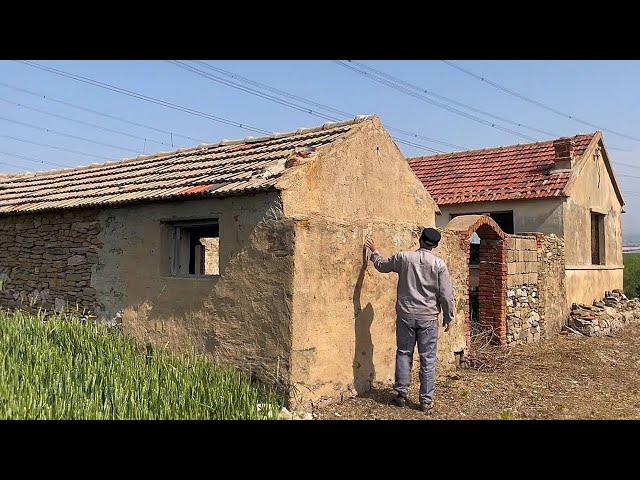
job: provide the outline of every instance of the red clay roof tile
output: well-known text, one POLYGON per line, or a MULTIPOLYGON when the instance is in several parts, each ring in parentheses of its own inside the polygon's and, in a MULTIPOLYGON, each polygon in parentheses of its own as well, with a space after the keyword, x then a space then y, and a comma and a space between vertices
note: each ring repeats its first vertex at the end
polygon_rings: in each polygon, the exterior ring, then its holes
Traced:
MULTIPOLYGON (((552 141, 501 147, 481 150, 457 152, 409 159, 410 166, 437 203, 441 205, 502 200, 540 198, 561 196, 570 176, 570 172, 550 172, 554 163, 555 151, 552 141)), ((582 155, 596 133, 573 136, 576 156, 582 155)))

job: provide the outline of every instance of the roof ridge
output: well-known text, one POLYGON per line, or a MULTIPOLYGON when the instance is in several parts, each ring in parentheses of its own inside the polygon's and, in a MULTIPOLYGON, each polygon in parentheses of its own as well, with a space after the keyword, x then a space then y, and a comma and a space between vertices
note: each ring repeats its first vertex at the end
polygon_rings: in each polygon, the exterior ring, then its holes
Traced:
MULTIPOLYGON (((345 126, 359 123, 374 118, 375 114, 369 115, 357 115, 353 119, 335 122, 327 122, 318 127, 302 128, 286 132, 275 132, 270 135, 266 135, 261 137, 253 137, 251 136, 236 140, 231 140, 223 139, 216 143, 207 143, 199 144, 194 147, 185 147, 170 151, 162 151, 147 155, 140 155, 136 157, 127 157, 116 160, 110 160, 105 162, 79 166, 59 168, 33 172, 16 173, 10 172, 3 175, 19 175, 20 177, 67 172, 78 170, 85 170, 136 161, 144 161, 159 157, 164 157, 182 155, 208 148, 229 146, 243 144, 256 143, 290 137, 297 135, 313 133, 325 130, 329 130, 345 126)), ((3 182, 14 180, 2 179, 3 182)))
POLYGON ((595 131, 590 133, 581 133, 568 137, 558 137, 553 139, 541 141, 527 143, 498 146, 499 147, 489 147, 478 149, 463 150, 450 152, 440 153, 433 155, 427 155, 408 158, 407 161, 440 157, 451 155, 457 155, 469 153, 476 153, 490 151, 494 151, 511 148, 522 147, 537 145, 548 144, 553 142, 562 138, 574 138, 584 136, 595 136, 599 131, 595 131))

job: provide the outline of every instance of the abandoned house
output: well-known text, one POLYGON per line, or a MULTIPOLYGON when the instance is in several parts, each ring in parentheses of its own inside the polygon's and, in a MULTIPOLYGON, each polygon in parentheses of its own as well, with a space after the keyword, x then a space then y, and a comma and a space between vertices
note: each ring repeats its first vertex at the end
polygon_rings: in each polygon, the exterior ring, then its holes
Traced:
MULTIPOLYGON (((442 239, 435 253, 447 261, 456 297, 456 320, 449 332, 439 331, 438 365, 449 369, 469 353, 474 330, 490 327, 500 343, 537 341, 565 323, 565 255, 562 235, 571 224, 588 230, 593 214, 606 215, 598 228, 612 230, 613 240, 598 237, 604 261, 594 272, 618 278, 620 199, 599 134, 573 139, 573 151, 551 143, 512 148, 541 152, 554 171, 533 177, 537 157, 514 155, 505 157, 519 159, 511 177, 525 180, 492 187, 472 153, 467 163, 446 163, 451 156, 407 161, 376 116, 266 137, 223 142, 103 164, 0 178, 0 307, 9 308, 79 309, 84 315, 119 324, 140 342, 183 351, 195 350, 222 364, 234 365, 258 380, 283 386, 292 407, 330 401, 369 390, 374 383, 391 384, 394 375, 396 275, 380 275, 368 261, 362 243, 372 235, 384 255, 415 248, 422 227, 434 226, 442 208, 442 239), (526 190, 535 200, 508 201, 503 208, 497 200, 526 190), (513 210, 514 230, 492 212, 513 210), (459 203, 483 198, 484 191, 492 192, 494 203, 459 203), (521 216, 520 205, 529 205, 535 214, 521 216), (443 204, 439 210, 423 182, 443 204), (470 186, 454 188, 451 176, 470 186), (475 235, 482 240, 477 250, 470 242, 475 235), (480 284, 473 288, 474 271, 480 284), (491 215, 457 215, 480 212, 491 215)), ((587 273, 583 252, 572 249, 566 276, 587 273)), ((571 237, 566 243, 590 246, 588 237, 571 237)), ((486 175, 499 171, 499 159, 486 175)))
MULTIPOLYGON (((433 197, 442 213, 435 222, 441 228, 458 215, 479 214, 489 216, 508 234, 535 232, 555 235, 563 239, 565 244, 566 296, 567 312, 572 303, 591 303, 602 298, 605 292, 623 287, 622 238, 621 216, 624 202, 614 174, 601 132, 550 141, 414 158, 409 160, 411 167, 433 197)), ((477 236, 471 249, 472 263, 477 262, 478 240, 477 236)), ((478 285, 477 273, 472 280, 472 288, 478 285)))
MULTIPOLYGON (((194 348, 217 361, 243 368, 255 378, 288 386, 292 403, 334 397, 348 391, 365 391, 373 381, 392 381, 395 350, 395 277, 379 275, 364 258, 363 241, 372 234, 385 252, 416 248, 419 228, 435 225, 436 205, 376 116, 295 132, 208 145, 115 162, 4 178, 0 183, 0 303, 3 308, 79 309, 103 320, 120 322, 138 341, 185 351, 194 348)), ((449 336, 464 341, 461 324, 459 334, 449 336)))

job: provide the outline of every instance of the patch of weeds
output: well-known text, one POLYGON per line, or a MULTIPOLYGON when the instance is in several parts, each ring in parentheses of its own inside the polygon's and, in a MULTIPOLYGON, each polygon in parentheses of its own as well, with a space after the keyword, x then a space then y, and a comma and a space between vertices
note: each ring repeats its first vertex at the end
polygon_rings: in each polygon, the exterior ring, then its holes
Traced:
POLYGON ((467 390, 463 390, 461 393, 461 395, 464 399, 465 398, 468 396, 468 392, 467 390))
POLYGON ((448 379, 441 382, 440 383, 440 387, 443 388, 448 389, 453 387, 453 383, 448 379))
POLYGON ((504 409, 500 414, 500 419, 503 420, 512 420, 514 419, 513 412, 509 409, 504 409))

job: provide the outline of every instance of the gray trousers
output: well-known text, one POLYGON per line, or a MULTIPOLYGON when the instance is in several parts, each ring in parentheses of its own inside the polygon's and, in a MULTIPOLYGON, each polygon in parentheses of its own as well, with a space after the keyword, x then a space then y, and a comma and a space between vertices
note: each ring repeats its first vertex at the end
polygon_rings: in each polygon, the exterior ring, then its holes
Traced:
POLYGON ((421 403, 433 402, 435 387, 436 357, 438 333, 438 319, 415 319, 398 317, 396 323, 396 329, 397 345, 395 379, 394 389, 402 396, 406 398, 409 384, 414 350, 417 342, 420 361, 420 389, 419 398, 421 403))

